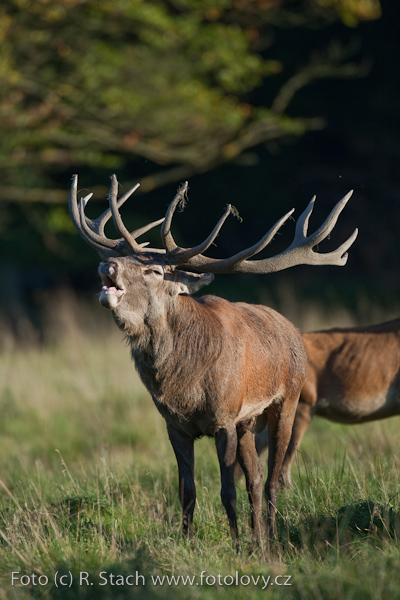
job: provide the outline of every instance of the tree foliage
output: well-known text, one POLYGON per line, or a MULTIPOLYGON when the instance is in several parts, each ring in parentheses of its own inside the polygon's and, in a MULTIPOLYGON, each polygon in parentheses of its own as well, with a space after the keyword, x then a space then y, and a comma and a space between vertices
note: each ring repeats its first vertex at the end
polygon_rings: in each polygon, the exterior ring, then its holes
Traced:
POLYGON ((0 129, 0 163, 8 199, 43 199, 42 188, 48 187, 57 172, 80 167, 105 167, 110 171, 142 157, 163 168, 145 179, 144 185, 148 188, 204 171, 230 160, 256 144, 289 135, 300 135, 309 129, 321 127, 321 119, 291 117, 287 109, 295 92, 316 77, 353 76, 358 68, 343 61, 343 55, 336 51, 316 59, 298 74, 288 73, 286 83, 273 101, 254 103, 253 93, 265 79, 285 71, 285 66, 271 49, 271 31, 278 25, 291 26, 310 22, 323 24, 337 14, 352 24, 363 18, 375 18, 380 13, 377 0, 316 0, 299 2, 268 0, 41 0, 4 0, 0 8, 0 129), (27 195, 18 191, 21 181, 33 190, 27 195))
POLYGON ((316 0, 316 3, 322 7, 330 7, 339 15, 343 22, 350 26, 356 26, 360 20, 367 20, 379 18, 381 15, 381 8, 379 0, 316 0))

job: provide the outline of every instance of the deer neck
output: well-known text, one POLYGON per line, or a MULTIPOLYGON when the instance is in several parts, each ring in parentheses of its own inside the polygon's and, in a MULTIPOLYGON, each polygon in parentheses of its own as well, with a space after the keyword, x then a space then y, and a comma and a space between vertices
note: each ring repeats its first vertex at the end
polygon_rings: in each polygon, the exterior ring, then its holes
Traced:
POLYGON ((204 392, 201 379, 207 366, 212 364, 221 351, 221 341, 208 319, 201 302, 189 296, 174 297, 162 315, 152 311, 144 325, 145 329, 140 336, 128 336, 131 347, 131 353, 137 370, 144 384, 157 404, 167 405, 172 412, 176 412, 185 417, 201 406, 204 399, 204 392), (205 330, 213 328, 213 335, 209 336, 210 342, 205 348, 202 342, 205 330))
MULTIPOLYGON (((148 306, 140 327, 136 327, 134 331, 127 331, 131 349, 132 356, 138 368, 145 368, 152 371, 159 378, 159 371, 165 361, 170 362, 174 355, 174 346, 176 346, 176 340, 180 338, 183 333, 186 326, 186 315, 179 301, 179 297, 166 297, 162 302, 155 298, 152 299, 148 306)), ((188 297, 189 303, 195 302, 192 298, 188 297)))

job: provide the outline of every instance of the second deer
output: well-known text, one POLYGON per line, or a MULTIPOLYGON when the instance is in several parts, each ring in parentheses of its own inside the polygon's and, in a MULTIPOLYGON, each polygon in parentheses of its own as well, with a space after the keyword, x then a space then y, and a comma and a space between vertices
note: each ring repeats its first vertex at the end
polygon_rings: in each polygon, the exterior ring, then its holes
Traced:
MULTIPOLYGON (((282 482, 287 486, 291 485, 291 467, 304 435, 314 416, 320 416, 334 422, 346 424, 358 424, 381 419, 400 414, 400 318, 384 323, 365 327, 339 328, 324 331, 304 333, 302 337, 308 354, 307 374, 301 393, 289 446, 284 459, 281 474, 282 482)), ((256 445, 259 455, 268 445, 268 434, 266 429, 257 436, 256 445)))

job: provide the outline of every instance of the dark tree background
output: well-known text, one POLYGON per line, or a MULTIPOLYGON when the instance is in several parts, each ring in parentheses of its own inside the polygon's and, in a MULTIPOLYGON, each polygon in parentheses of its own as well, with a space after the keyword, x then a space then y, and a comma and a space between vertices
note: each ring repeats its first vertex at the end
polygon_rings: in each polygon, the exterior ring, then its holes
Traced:
MULTIPOLYGON (((189 205, 174 221, 177 241, 192 246, 208 234, 228 201, 237 207, 244 222, 231 218, 210 254, 225 256, 253 243, 285 212, 295 206, 297 216, 315 193, 318 201, 311 225, 316 227, 339 198, 352 188, 356 191, 331 238, 320 250, 339 243, 358 225, 360 232, 345 269, 300 267, 267 277, 220 277, 211 290, 237 300, 270 301, 284 309, 286 301, 301 308, 310 298, 328 310, 339 305, 353 311, 356 320, 373 319, 373 305, 393 311, 398 303, 400 285, 398 273, 400 209, 399 179, 400 149, 400 61, 399 8, 396 0, 236 0, 204 1, 64 0, 42 1, 4 0, 0 9, 0 160, 1 178, 0 228, 3 271, 2 311, 10 321, 27 323, 41 312, 45 292, 68 286, 90 295, 97 289, 96 254, 77 237, 69 222, 66 206, 70 176, 77 171, 82 192, 95 191, 89 215, 102 212, 110 173, 116 172, 123 191, 139 180, 142 190, 124 208, 124 219, 132 228, 163 215, 181 180, 190 179, 189 205)), ((275 254, 291 241, 294 225, 289 223, 268 250, 275 254)), ((159 245, 156 233, 149 240, 159 245)))

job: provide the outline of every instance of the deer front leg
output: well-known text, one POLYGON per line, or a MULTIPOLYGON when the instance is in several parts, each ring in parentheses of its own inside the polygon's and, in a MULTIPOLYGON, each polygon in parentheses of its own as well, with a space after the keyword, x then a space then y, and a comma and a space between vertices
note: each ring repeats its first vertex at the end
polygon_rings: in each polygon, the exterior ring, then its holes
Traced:
POLYGON ((228 430, 222 429, 217 432, 215 436, 215 440, 220 467, 221 479, 221 499, 227 513, 230 527, 230 531, 233 543, 237 546, 238 532, 236 514, 236 492, 234 478, 234 472, 237 450, 237 438, 236 427, 228 430))
POLYGON ((290 441, 297 403, 297 398, 286 398, 282 402, 278 402, 269 406, 267 410, 268 430, 268 445, 269 449, 268 460, 268 477, 265 486, 265 495, 267 504, 268 514, 267 532, 269 539, 275 536, 275 525, 276 507, 279 488, 279 477, 283 461, 290 441))
POLYGON ((194 440, 180 432, 172 426, 167 425, 168 434, 178 463, 179 481, 179 493, 182 510, 182 531, 185 537, 188 533, 191 538, 193 531, 193 515, 195 507, 196 497, 196 490, 194 480, 194 440))
POLYGON ((238 436, 238 443, 237 456, 238 462, 245 476, 246 484, 251 510, 251 523, 255 538, 261 543, 261 533, 263 524, 262 517, 262 500, 263 480, 264 470, 260 462, 256 451, 255 442, 255 436, 249 427, 243 425, 239 425, 237 430, 238 436))

